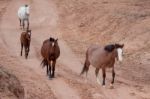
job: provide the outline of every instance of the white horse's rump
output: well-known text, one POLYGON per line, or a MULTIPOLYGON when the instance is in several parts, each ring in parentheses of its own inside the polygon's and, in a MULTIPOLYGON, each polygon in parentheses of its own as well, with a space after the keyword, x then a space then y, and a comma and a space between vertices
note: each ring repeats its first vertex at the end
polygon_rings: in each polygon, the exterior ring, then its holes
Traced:
POLYGON ((27 21, 28 26, 26 27, 29 28, 29 6, 27 5, 23 5, 25 6, 21 6, 18 11, 18 15, 20 22, 20 26, 23 26, 23 29, 25 24, 24 21, 27 21))

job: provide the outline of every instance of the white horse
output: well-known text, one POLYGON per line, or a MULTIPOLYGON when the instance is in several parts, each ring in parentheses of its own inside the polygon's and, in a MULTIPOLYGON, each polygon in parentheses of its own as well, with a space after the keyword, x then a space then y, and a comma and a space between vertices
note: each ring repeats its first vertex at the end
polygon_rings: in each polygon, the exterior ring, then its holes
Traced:
POLYGON ((24 30, 25 22, 26 20, 27 22, 27 29, 29 29, 29 8, 31 8, 27 5, 23 5, 25 6, 21 6, 18 11, 18 15, 20 23, 20 26, 24 26, 23 27, 24 30))

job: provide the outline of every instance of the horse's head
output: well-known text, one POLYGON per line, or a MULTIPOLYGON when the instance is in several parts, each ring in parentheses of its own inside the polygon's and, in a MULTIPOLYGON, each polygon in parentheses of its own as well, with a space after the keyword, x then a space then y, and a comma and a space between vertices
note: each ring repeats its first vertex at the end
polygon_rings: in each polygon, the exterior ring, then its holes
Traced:
POLYGON ((28 7, 27 3, 26 5, 25 3, 25 7, 28 7))
POLYGON ((27 28, 26 34, 27 32, 26 37, 29 41, 31 38, 31 30, 28 30, 27 28))
POLYGON ((26 15, 30 16, 28 15, 31 13, 29 12, 30 6, 29 7, 26 3, 25 7, 25 11, 26 15))
POLYGON ((58 39, 55 39, 51 37, 49 39, 50 42, 53 42, 51 43, 54 48, 58 43, 58 41, 57 43, 58 39))
POLYGON ((114 52, 115 57, 117 57, 117 60, 122 61, 123 50, 122 50, 124 46, 124 44, 120 45, 122 44, 112 44, 105 46, 105 48, 103 49, 106 49, 104 50, 110 53, 114 52))
POLYGON ((58 45, 58 39, 59 38, 55 39, 54 44, 54 45, 58 45))
POLYGON ((115 44, 115 46, 117 53, 117 59, 120 61, 124 60, 123 59, 123 50, 122 50, 124 46, 124 44, 115 44))

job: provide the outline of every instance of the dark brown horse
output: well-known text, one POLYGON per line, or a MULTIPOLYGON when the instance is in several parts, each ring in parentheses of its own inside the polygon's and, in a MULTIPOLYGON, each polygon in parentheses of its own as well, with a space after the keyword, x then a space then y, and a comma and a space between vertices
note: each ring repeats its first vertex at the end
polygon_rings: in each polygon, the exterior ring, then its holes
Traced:
POLYGON ((122 49, 124 45, 116 44, 110 44, 112 45, 107 45, 103 47, 102 47, 98 45, 93 45, 89 47, 86 53, 86 58, 84 66, 81 72, 82 75, 85 71, 86 73, 86 77, 87 75, 87 71, 88 73, 89 67, 90 65, 94 66, 96 68, 95 72, 96 78, 98 83, 100 84, 100 79, 99 81, 98 74, 101 67, 103 75, 103 80, 102 85, 105 85, 105 79, 106 75, 105 71, 106 73, 106 68, 112 68, 112 80, 111 84, 115 83, 114 82, 115 74, 114 66, 115 62, 115 58, 116 58, 120 61, 122 61, 122 49))
POLYGON ((58 39, 55 39, 51 37, 50 38, 44 41, 41 49, 41 54, 43 58, 42 63, 40 63, 44 66, 43 67, 47 66, 47 74, 49 77, 50 78, 54 78, 55 72, 55 66, 57 58, 60 56, 60 49, 58 43, 58 39))
POLYGON ((22 51, 24 46, 25 54, 25 58, 27 59, 29 51, 30 51, 30 47, 31 35, 31 30, 27 30, 23 32, 22 31, 20 39, 21 43, 21 57, 22 55, 22 51))

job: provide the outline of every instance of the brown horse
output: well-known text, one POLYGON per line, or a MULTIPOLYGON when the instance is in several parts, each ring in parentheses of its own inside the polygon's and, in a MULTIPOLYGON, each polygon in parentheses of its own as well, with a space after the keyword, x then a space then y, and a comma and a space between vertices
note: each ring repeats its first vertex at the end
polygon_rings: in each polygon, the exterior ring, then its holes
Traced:
POLYGON ((31 35, 31 30, 27 30, 23 32, 22 31, 20 39, 21 43, 21 57, 22 55, 22 51, 24 46, 25 54, 25 58, 27 59, 29 51, 30 51, 30 47, 31 35))
POLYGON ((105 71, 106 73, 106 68, 112 68, 112 80, 111 84, 115 83, 114 82, 115 74, 114 66, 115 62, 115 58, 116 58, 120 61, 122 61, 122 48, 124 47, 124 43, 123 45, 117 44, 110 44, 112 45, 107 45, 103 47, 97 45, 93 45, 90 47, 88 49, 86 53, 86 58, 84 66, 81 72, 82 75, 85 71, 86 73, 86 77, 87 75, 87 71, 88 73, 89 67, 90 65, 94 66, 96 68, 95 72, 96 78, 98 83, 100 84, 100 79, 99 81, 98 74, 101 67, 103 75, 103 80, 102 85, 105 85, 105 79, 106 75, 105 71))
POLYGON ((47 66, 47 74, 49 77, 50 78, 54 78, 55 72, 55 66, 57 58, 60 56, 60 49, 58 43, 58 39, 55 39, 51 37, 50 38, 44 41, 41 49, 41 54, 43 58, 42 63, 40 63, 44 66, 43 67, 47 66))

